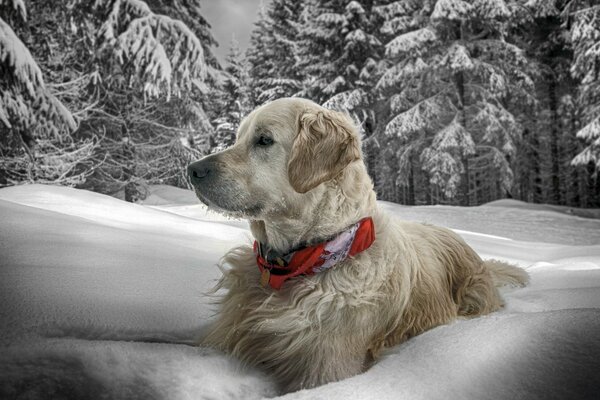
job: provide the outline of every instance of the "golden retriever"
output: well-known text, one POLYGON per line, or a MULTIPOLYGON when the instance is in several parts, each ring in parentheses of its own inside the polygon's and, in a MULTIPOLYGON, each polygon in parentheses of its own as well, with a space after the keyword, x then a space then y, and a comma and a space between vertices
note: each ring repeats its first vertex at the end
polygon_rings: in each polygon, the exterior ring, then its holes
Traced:
POLYGON ((215 290, 228 290, 220 299, 218 316, 202 343, 225 351, 272 374, 285 392, 308 388, 353 376, 368 368, 384 347, 393 346, 436 326, 448 323, 458 317, 474 317, 498 310, 504 304, 496 287, 504 284, 525 285, 528 278, 524 270, 499 261, 484 261, 456 234, 445 228, 391 219, 378 208, 372 182, 362 160, 360 137, 351 119, 344 114, 326 109, 310 101, 296 98, 275 100, 256 109, 243 120, 234 146, 189 165, 188 174, 199 199, 210 207, 230 215, 248 219, 257 245, 235 247, 225 255, 219 265, 224 273, 215 290), (258 265, 263 251, 283 255, 332 240, 370 216, 374 228, 375 240, 353 255, 342 254, 338 263, 328 268, 314 268, 273 285, 270 280, 278 266, 258 265))

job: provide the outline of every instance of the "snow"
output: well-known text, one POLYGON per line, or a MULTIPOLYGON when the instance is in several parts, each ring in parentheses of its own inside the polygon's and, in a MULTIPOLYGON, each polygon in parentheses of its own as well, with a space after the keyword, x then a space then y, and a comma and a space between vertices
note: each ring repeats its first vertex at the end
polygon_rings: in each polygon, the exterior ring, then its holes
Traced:
POLYGON ((474 8, 477 10, 478 14, 487 19, 497 19, 501 20, 511 17, 511 13, 506 4, 503 0, 477 0, 474 4, 474 8))
POLYGON ((475 145, 470 134, 460 123, 458 119, 460 115, 456 114, 456 115, 450 124, 445 127, 435 134, 431 147, 438 150, 446 151, 456 149, 460 151, 463 155, 475 153, 475 145))
POLYGON ((386 135, 395 135, 401 138, 405 138, 409 135, 424 129, 429 126, 443 113, 444 105, 447 105, 447 99, 441 96, 442 92, 423 100, 413 106, 409 109, 397 115, 386 125, 385 132, 386 135))
POLYGON ((448 20, 459 20, 463 19, 472 12, 473 6, 467 2, 460 0, 439 0, 435 5, 431 18, 433 20, 447 19, 448 20))
MULTIPOLYGON (((168 99, 171 94, 179 95, 182 89, 190 89, 193 82, 201 82, 206 78, 208 73, 203 46, 200 40, 192 30, 182 22, 165 15, 154 14, 145 2, 137 0, 125 0, 112 3, 110 15, 100 28, 99 35, 105 42, 102 46, 112 49, 121 64, 130 63, 142 79, 144 96, 157 97, 166 92, 168 99), (185 57, 182 48, 187 49, 185 57)), ((103 1, 97 1, 94 7, 98 9, 109 5, 103 1)))
MULTIPOLYGON (((0 189, 0 398, 223 399, 248 399, 278 396, 275 385, 267 375, 214 350, 193 346, 213 317, 212 298, 206 294, 220 274, 215 264, 229 247, 251 241, 246 222, 227 219, 206 210, 189 191, 163 186, 152 187, 144 204, 130 204, 104 195, 65 187, 30 185, 0 189)), ((409 207, 383 202, 379 204, 392 215, 409 220, 428 222, 455 228, 482 256, 514 261, 529 271, 532 283, 525 289, 505 289, 506 309, 486 317, 454 322, 431 330, 387 351, 375 366, 361 375, 317 388, 284 395, 285 399, 531 399, 593 399, 600 390, 600 267, 600 219, 600 210, 582 210, 504 200, 473 208, 443 206, 409 207)))
POLYGON ((404 55, 408 53, 419 52, 424 48, 429 45, 437 39, 437 33, 428 27, 419 29, 401 34, 389 42, 386 46, 386 56, 392 58, 404 55))
POLYGON ((416 58, 414 59, 407 59, 401 64, 397 64, 388 69, 383 75, 377 83, 376 88, 380 90, 384 90, 409 81, 415 76, 419 75, 427 68, 427 64, 425 64, 421 58, 416 58))
POLYGON ((467 49, 463 46, 459 44, 454 43, 450 48, 444 58, 442 64, 446 65, 452 72, 465 71, 469 71, 473 69, 474 65, 471 59, 467 49))
MULTIPOLYGON (((8 128, 12 128, 11 117, 22 120, 27 128, 33 118, 31 108, 26 103, 31 102, 36 104, 36 109, 44 110, 45 115, 70 129, 74 130, 77 125, 68 109, 50 93, 46 91, 41 70, 29 50, 18 37, 13 30, 4 20, 0 17, 0 61, 7 70, 5 74, 8 83, 3 86, 2 93, 0 97, 0 122, 8 128)), ((26 18, 25 8, 22 2, 17 1, 12 4, 24 19, 26 18)))
POLYGON ((559 15, 560 13, 556 8, 555 4, 551 2, 544 0, 528 0, 525 4, 526 7, 531 10, 535 17, 539 18, 543 18, 548 17, 559 15))
POLYGON ((577 133, 577 137, 591 143, 580 152, 580 153, 576 155, 572 161, 572 165, 586 165, 591 162, 595 163, 597 166, 600 165, 600 158, 597 151, 593 150, 600 147, 600 117, 597 117, 584 127, 577 133))
POLYGON ((3 63, 7 63, 14 73, 15 77, 19 84, 25 87, 28 94, 32 97, 36 97, 36 87, 44 88, 44 85, 41 71, 27 47, 20 40, 9 25, 0 18, 0 59, 3 63))

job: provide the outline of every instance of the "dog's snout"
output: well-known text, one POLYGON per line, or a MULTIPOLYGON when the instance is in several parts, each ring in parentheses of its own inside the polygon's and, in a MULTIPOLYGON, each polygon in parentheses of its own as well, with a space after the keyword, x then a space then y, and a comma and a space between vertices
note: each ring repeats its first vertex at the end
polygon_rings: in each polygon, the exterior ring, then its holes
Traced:
POLYGON ((214 170, 214 166, 209 162, 203 160, 190 164, 188 167, 188 175, 192 183, 193 184, 197 184, 210 175, 214 170))

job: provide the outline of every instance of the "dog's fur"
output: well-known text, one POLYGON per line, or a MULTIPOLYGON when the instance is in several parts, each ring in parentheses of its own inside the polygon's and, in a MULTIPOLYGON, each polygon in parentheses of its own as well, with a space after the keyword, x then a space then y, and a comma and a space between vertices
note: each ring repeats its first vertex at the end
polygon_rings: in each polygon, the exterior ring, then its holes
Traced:
POLYGON ((429 329, 461 317, 473 317, 499 310, 503 302, 496 287, 504 284, 525 285, 528 277, 523 270, 499 261, 483 261, 458 235, 447 229, 429 225, 392 220, 378 209, 372 183, 363 164, 359 136, 352 122, 346 115, 328 110, 303 99, 280 99, 267 104, 252 112, 241 124, 235 146, 190 165, 190 171, 201 162, 208 174, 201 180, 193 181, 198 197, 209 206, 232 215, 248 218, 253 236, 282 254, 302 244, 314 244, 331 237, 362 218, 372 216, 376 230, 376 240, 370 248, 324 272, 288 280, 279 291, 259 285, 260 275, 251 246, 233 248, 222 259, 223 276, 217 287, 228 290, 221 300, 217 319, 202 343, 228 352, 245 361, 263 368, 274 375, 285 391, 311 387, 352 376, 368 368, 383 348, 395 345, 429 329), (262 134, 275 142, 268 146, 256 144, 262 134))

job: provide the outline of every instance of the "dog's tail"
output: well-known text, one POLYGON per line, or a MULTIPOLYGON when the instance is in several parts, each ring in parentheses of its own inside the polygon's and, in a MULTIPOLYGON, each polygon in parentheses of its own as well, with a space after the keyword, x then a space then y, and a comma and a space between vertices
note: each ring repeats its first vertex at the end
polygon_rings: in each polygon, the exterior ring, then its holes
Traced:
POLYGON ((505 286, 518 286, 522 287, 527 285, 529 282, 529 275, 525 270, 512 264, 493 259, 484 260, 484 263, 491 273, 494 284, 496 287, 505 286))

